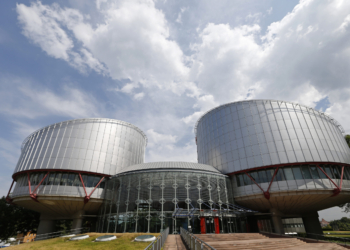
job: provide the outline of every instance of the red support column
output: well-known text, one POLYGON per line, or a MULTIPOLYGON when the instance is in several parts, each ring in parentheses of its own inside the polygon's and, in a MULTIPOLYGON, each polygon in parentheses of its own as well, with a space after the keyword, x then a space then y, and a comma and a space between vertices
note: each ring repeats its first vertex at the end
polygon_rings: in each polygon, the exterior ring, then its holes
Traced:
POLYGON ((214 217, 214 222, 215 230, 215 234, 219 234, 220 233, 219 224, 219 218, 218 217, 214 217))
POLYGON ((206 218, 204 217, 200 217, 200 222, 201 234, 206 234, 206 220, 205 222, 206 218))

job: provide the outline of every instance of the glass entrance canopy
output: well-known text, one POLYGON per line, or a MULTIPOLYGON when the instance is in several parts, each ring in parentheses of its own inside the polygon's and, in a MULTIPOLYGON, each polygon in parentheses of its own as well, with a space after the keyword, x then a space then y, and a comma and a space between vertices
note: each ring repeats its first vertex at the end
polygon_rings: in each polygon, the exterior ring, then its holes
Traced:
POLYGON ((233 201, 231 187, 228 178, 212 167, 207 165, 193 163, 175 162, 165 162, 163 163, 149 163, 136 165, 126 168, 123 172, 118 174, 108 181, 105 190, 105 201, 99 212, 98 229, 99 232, 158 232, 168 227, 171 233, 178 233, 181 226, 187 229, 191 229, 195 232, 200 230, 200 217, 220 217, 222 230, 227 229, 227 225, 223 223, 226 218, 236 218, 240 214, 232 207, 233 201))

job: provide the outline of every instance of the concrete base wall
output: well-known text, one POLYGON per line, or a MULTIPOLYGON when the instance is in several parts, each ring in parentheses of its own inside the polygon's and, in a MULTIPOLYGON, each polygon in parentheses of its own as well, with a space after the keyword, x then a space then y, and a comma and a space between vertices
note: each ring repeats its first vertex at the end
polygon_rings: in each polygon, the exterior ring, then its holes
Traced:
POLYGON ((282 221, 282 216, 283 214, 276 209, 275 208, 271 208, 273 209, 270 209, 271 217, 273 225, 275 232, 275 233, 280 234, 285 234, 284 229, 282 221))
POLYGON ((55 228, 55 220, 51 218, 50 217, 50 216, 41 215, 40 218, 39 226, 38 227, 37 234, 44 234, 54 232, 55 228))
POLYGON ((305 231, 308 233, 320 234, 324 234, 323 233, 319 220, 319 217, 318 212, 312 212, 314 213, 310 213, 302 215, 303 222, 305 227, 305 231))

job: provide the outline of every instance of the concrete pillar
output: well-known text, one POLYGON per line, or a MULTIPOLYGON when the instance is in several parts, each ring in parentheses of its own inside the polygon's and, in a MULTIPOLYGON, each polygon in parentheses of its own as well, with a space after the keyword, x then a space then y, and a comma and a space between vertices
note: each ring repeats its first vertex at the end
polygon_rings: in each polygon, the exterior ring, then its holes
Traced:
POLYGON ((83 220, 83 216, 85 213, 86 212, 82 210, 80 211, 79 211, 73 215, 73 220, 72 229, 74 229, 81 228, 82 226, 83 220))
POLYGON ((39 225, 37 230, 37 234, 44 234, 54 232, 55 228, 55 220, 50 216, 45 215, 41 214, 40 219, 39 225))
POLYGON ((273 232, 280 234, 285 234, 284 229, 282 221, 282 213, 277 210, 278 209, 273 208, 271 209, 270 210, 273 226, 275 231, 273 232))
POLYGON ((305 214, 302 215, 303 222, 305 229, 306 232, 309 233, 319 234, 323 234, 323 233, 319 220, 319 216, 317 211, 311 213, 305 214))

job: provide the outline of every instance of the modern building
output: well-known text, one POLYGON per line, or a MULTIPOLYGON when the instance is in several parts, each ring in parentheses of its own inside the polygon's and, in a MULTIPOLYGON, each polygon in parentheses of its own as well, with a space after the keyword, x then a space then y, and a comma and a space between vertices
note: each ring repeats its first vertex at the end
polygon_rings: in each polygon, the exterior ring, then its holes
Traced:
POLYGON ((299 104, 281 101, 269 100, 249 100, 222 105, 209 111, 198 120, 195 131, 198 151, 198 162, 212 166, 230 177, 232 184, 234 200, 237 204, 262 212, 271 213, 275 232, 284 233, 282 218, 302 218, 307 232, 322 233, 317 211, 348 202, 350 197, 350 150, 343 136, 344 131, 340 124, 331 117, 319 111, 299 104))
POLYGON ((86 119, 67 121, 51 125, 35 132, 24 141, 21 155, 13 176, 14 189, 7 201, 38 211, 42 214, 38 233, 49 232, 53 227, 54 219, 73 219, 73 227, 78 228, 85 216, 96 217, 96 230, 100 232, 158 232, 169 226, 171 233, 178 233, 181 226, 196 233, 223 233, 264 231, 281 233, 288 232, 305 232, 322 233, 317 211, 348 202, 350 195, 350 151, 343 136, 344 130, 333 118, 314 109, 294 103, 270 100, 249 100, 222 105, 207 112, 198 120, 195 129, 198 157, 198 163, 178 162, 161 162, 143 163, 147 138, 142 131, 129 123, 108 119, 86 119))
POLYGON ((26 138, 23 143, 20 157, 14 172, 12 185, 16 183, 12 193, 8 200, 13 203, 41 213, 38 234, 54 231, 54 221, 60 219, 73 219, 73 228, 81 227, 83 215, 95 215, 103 201, 105 183, 107 179, 128 166, 144 162, 147 139, 144 133, 134 125, 121 121, 110 119, 79 119, 53 124, 38 130, 26 138))

